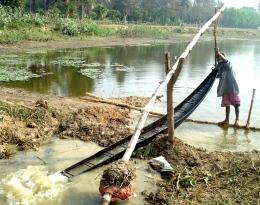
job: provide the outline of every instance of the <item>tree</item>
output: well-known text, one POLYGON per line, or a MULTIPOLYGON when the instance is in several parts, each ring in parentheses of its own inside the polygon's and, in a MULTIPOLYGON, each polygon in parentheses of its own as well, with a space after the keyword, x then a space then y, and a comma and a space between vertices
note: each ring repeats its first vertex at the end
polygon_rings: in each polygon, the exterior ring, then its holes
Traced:
POLYGON ((244 7, 239 9, 235 8, 228 8, 224 11, 224 15, 221 21, 221 24, 226 27, 230 27, 249 28, 255 28, 260 27, 260 13, 255 10, 254 8, 244 7))
POLYGON ((95 8, 94 6, 93 12, 95 13, 95 19, 98 20, 103 20, 107 15, 109 10, 104 6, 102 4, 98 4, 95 8))
POLYGON ((131 14, 138 4, 138 0, 111 0, 112 9, 117 10, 122 14, 124 22, 127 22, 128 16, 131 14))
POLYGON ((24 0, 0 0, 0 3, 5 6, 8 6, 12 8, 22 8, 24 5, 24 0))

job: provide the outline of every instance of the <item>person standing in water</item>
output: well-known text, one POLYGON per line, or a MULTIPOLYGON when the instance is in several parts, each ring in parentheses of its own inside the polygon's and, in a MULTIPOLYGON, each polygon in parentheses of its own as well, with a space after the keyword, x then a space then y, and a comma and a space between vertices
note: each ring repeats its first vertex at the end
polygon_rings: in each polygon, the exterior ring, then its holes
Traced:
POLYGON ((220 70, 218 71, 217 78, 219 78, 219 83, 217 89, 217 95, 218 97, 222 97, 222 101, 221 106, 226 108, 226 116, 224 121, 220 122, 219 121, 219 125, 229 125, 230 110, 230 106, 233 105, 235 109, 235 113, 236 117, 235 121, 234 126, 239 126, 239 109, 240 105, 239 88, 236 80, 234 71, 233 70, 230 62, 226 59, 224 54, 219 51, 219 49, 215 49, 217 64, 216 69, 220 70))

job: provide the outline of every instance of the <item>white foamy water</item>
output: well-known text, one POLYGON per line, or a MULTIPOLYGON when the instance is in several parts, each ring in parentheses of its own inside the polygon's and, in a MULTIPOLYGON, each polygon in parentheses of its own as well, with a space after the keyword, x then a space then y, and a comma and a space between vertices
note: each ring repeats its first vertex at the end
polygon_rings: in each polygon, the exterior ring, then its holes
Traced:
POLYGON ((35 205, 47 200, 56 199, 59 194, 66 189, 67 178, 58 172, 50 175, 44 166, 29 166, 25 169, 22 169, 16 172, 10 174, 5 177, 1 182, 0 186, 1 194, 5 195, 9 205, 35 205))

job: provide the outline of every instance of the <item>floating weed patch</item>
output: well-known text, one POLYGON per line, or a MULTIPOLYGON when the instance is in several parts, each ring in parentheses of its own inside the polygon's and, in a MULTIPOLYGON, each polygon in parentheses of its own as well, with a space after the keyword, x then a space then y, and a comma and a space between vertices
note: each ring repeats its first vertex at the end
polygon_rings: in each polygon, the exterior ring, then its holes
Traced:
POLYGON ((16 55, 0 55, 0 82, 20 81, 24 81, 37 77, 41 77, 42 75, 46 75, 46 73, 36 73, 34 72, 30 69, 31 65, 38 64, 39 64, 40 61, 34 58, 34 56, 30 55, 26 54, 28 55, 20 55, 22 56, 16 55))
POLYGON ((81 69, 80 68, 79 73, 81 73, 81 74, 90 78, 95 79, 99 77, 103 74, 102 69, 100 69, 96 67, 88 67, 90 68, 81 69))
POLYGON ((131 72, 137 69, 133 68, 135 67, 130 67, 116 63, 114 63, 110 65, 111 67, 115 69, 115 71, 118 71, 131 72))
POLYGON ((80 68, 79 73, 90 78, 95 79, 104 75, 104 69, 105 67, 109 67, 115 71, 120 72, 131 72, 135 70, 135 68, 133 67, 128 67, 124 65, 118 63, 108 64, 102 64, 98 62, 88 63, 83 59, 78 57, 74 57, 66 56, 65 57, 57 58, 57 59, 50 62, 51 64, 58 65, 66 67, 76 68, 80 68))
POLYGON ((64 58, 66 59, 59 59, 51 61, 50 60, 50 64, 59 65, 66 67, 74 67, 78 68, 81 67, 85 67, 87 65, 85 61, 80 58, 66 58, 68 59, 64 58))
POLYGON ((23 64, 22 65, 26 64, 26 62, 24 58, 21 58, 17 55, 0 55, 0 64, 3 65, 19 65, 23 64))
POLYGON ((24 67, 12 67, 4 66, 0 65, 0 82, 20 81, 25 81, 31 78, 37 77, 41 77, 41 75, 32 73, 28 68, 24 67))

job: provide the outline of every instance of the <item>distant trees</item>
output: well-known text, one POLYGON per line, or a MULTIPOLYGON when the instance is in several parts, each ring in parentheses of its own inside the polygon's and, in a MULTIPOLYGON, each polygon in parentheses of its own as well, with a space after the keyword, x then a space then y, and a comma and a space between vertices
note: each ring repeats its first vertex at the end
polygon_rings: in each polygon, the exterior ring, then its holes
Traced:
MULTIPOLYGON (((113 21, 134 22, 146 22, 175 25, 176 24, 185 23, 199 25, 203 24, 206 21, 213 15, 216 6, 220 7, 223 3, 219 0, 0 0, 1 5, 8 6, 14 8, 18 7, 23 8, 28 12, 43 12, 51 9, 51 12, 60 15, 64 17, 77 18, 81 19, 86 18, 96 20, 101 20, 108 19, 113 21)), ((240 9, 234 8, 227 8, 224 13, 224 14, 220 24, 226 27, 230 27, 253 28, 260 27, 260 13, 254 9, 245 7, 240 9)), ((260 3, 259 5, 259 11, 260 9, 260 3)))
POLYGON ((4 6, 8 6, 12 8, 21 7, 24 5, 24 0, 0 0, 0 4, 2 4, 4 6))
POLYGON ((196 0, 196 2, 195 4, 189 12, 183 16, 183 20, 186 22, 199 25, 205 22, 206 21, 214 14, 215 8, 217 5, 219 3, 214 0, 196 0))
POLYGON ((255 10, 254 8, 244 7, 239 9, 235 8, 227 8, 224 12, 223 19, 222 17, 221 24, 225 27, 246 28, 255 28, 260 27, 260 13, 255 10))

